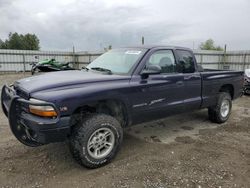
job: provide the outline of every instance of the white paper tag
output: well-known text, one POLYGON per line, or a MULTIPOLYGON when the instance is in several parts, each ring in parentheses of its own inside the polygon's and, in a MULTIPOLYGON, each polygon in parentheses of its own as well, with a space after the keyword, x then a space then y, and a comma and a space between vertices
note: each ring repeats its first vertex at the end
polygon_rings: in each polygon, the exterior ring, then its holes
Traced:
POLYGON ((136 51, 132 50, 134 51, 126 51, 125 54, 139 55, 141 52, 142 51, 136 51))

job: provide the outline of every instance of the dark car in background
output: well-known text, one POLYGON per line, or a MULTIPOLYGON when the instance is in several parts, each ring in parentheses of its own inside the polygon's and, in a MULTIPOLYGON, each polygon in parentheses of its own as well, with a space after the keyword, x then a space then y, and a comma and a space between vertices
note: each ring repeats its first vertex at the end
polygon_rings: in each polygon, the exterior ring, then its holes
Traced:
POLYGON ((250 69, 247 69, 245 70, 244 81, 245 79, 244 84, 244 93, 250 95, 250 69))

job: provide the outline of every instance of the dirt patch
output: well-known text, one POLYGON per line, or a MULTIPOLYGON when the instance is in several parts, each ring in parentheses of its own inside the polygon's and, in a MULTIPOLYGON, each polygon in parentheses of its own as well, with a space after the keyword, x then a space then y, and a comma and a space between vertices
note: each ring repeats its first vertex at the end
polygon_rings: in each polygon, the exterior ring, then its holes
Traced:
MULTIPOLYGON (((17 141, 12 134, 9 128, 8 122, 1 111, 0 116, 0 187, 52 187, 56 188, 71 187, 184 187, 250 187, 250 119, 249 115, 250 101, 250 96, 244 96, 233 103, 233 111, 228 122, 221 125, 211 123, 208 119, 206 110, 199 111, 172 117, 132 127, 125 131, 124 141, 121 150, 113 161, 108 165, 99 169, 91 170, 86 169, 78 165, 72 158, 66 142, 47 145, 35 148, 26 147, 17 141)), ((23 77, 23 75, 9 75, 7 76, 0 76, 0 82, 2 86, 6 81, 9 83, 18 78, 23 77)))
POLYGON ((193 130, 195 128, 187 126, 182 126, 181 128, 185 130, 193 130))
POLYGON ((156 136, 152 136, 149 138, 151 138, 153 142, 161 142, 161 140, 156 136))
POLYGON ((136 129, 135 134, 140 134, 140 132, 141 131, 137 130, 136 129))
POLYGON ((188 136, 184 136, 182 137, 177 137, 176 136, 175 141, 178 142, 186 144, 194 143, 195 140, 188 136))
POLYGON ((200 135, 211 135, 209 136, 216 134, 217 130, 215 129, 200 129, 199 132, 200 135))

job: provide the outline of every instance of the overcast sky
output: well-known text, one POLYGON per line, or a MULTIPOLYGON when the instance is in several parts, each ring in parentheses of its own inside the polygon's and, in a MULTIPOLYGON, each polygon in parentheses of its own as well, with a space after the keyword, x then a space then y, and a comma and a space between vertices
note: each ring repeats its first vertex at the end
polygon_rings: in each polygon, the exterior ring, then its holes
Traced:
POLYGON ((145 36, 145 44, 155 44, 178 45, 193 48, 193 44, 197 48, 202 41, 211 38, 219 45, 227 44, 229 50, 250 50, 250 0, 80 0, 0 0, 0 39, 6 39, 9 32, 28 33, 34 33, 39 37, 42 50, 71 50, 74 44, 76 51, 99 50, 110 44, 114 47, 133 45, 139 45, 141 42, 141 36, 145 36))

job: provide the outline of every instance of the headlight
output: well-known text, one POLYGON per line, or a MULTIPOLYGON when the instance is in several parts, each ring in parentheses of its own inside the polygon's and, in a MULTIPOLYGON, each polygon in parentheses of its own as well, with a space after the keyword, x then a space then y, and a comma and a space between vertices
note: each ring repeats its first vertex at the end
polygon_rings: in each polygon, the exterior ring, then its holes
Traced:
POLYGON ((40 116, 45 117, 56 117, 57 115, 57 113, 53 106, 47 105, 40 105, 38 104, 45 103, 45 101, 43 101, 31 98, 30 101, 33 103, 37 103, 37 105, 29 105, 29 109, 30 113, 40 116))

